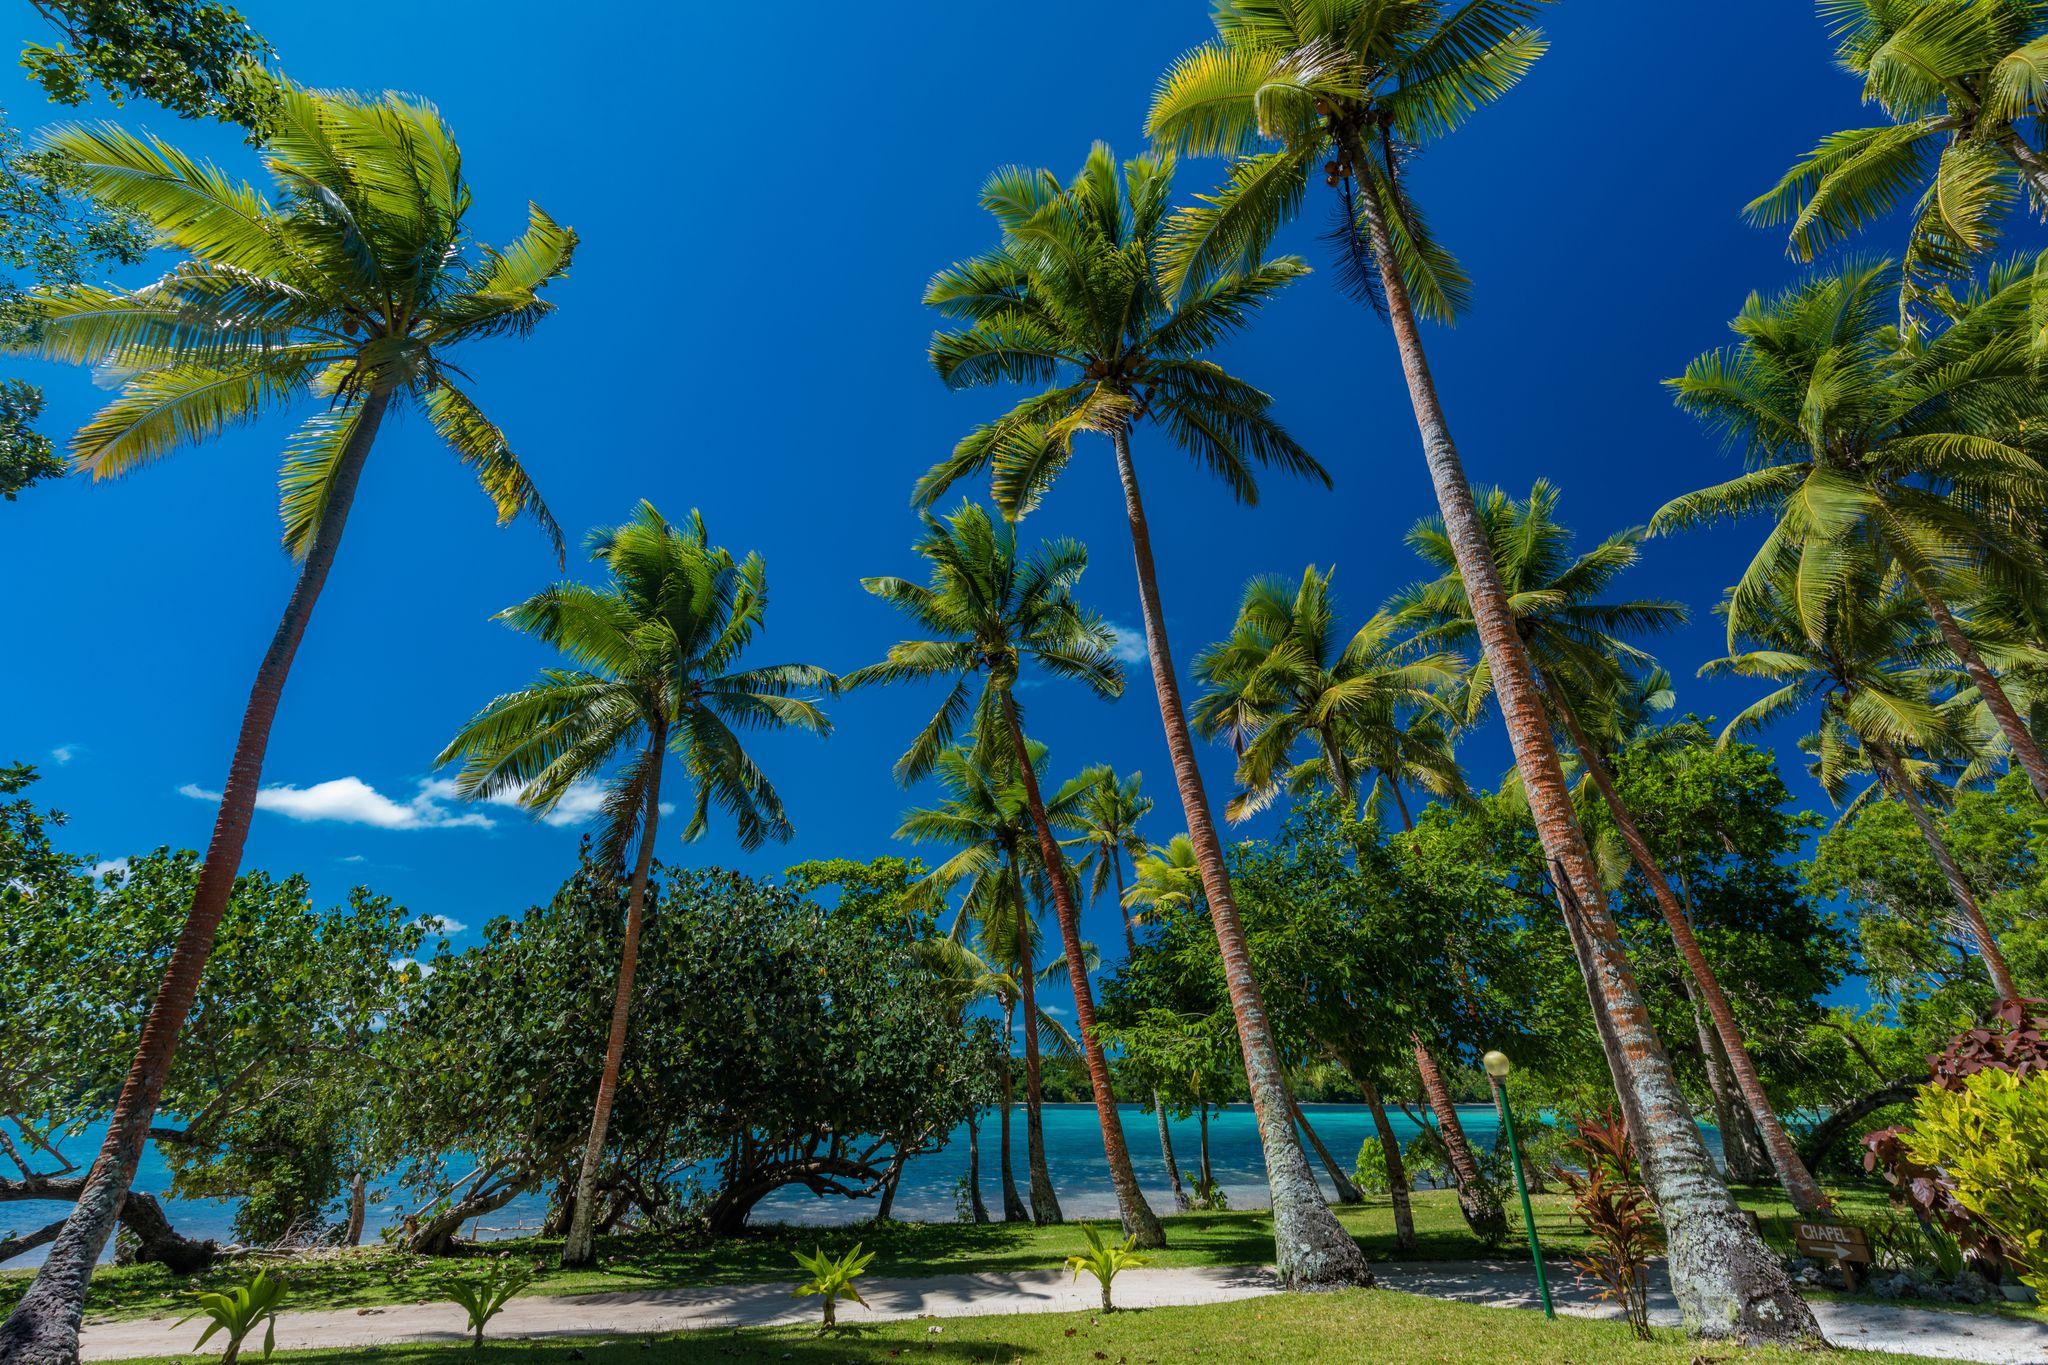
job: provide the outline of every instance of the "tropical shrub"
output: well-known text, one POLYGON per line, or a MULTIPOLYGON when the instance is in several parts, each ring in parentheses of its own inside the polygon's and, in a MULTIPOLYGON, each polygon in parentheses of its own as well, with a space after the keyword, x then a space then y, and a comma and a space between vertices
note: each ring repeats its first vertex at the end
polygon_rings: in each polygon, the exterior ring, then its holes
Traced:
POLYGON ((452 1278, 442 1283, 441 1293, 466 1311, 473 1348, 481 1348, 486 1326, 502 1309, 510 1299, 525 1289, 534 1279, 533 1268, 508 1260, 499 1260, 482 1277, 452 1278))
POLYGON ((1364 1194, 1381 1195, 1389 1193, 1391 1188, 1384 1148, 1376 1134, 1364 1140, 1355 1159, 1351 1177, 1355 1186, 1364 1194))
POLYGON ((1122 1270, 1147 1264, 1147 1258, 1137 1253, 1135 1237, 1127 1237, 1121 1244, 1105 1241, 1092 1226, 1083 1225, 1082 1231, 1089 1245, 1089 1251, 1067 1257, 1065 1263, 1076 1281, 1085 1270, 1099 1281, 1102 1297, 1102 1309, 1106 1313, 1115 1311, 1112 1299, 1112 1282, 1122 1270))
POLYGON ((1618 1303, 1638 1339, 1651 1339, 1647 1308, 1648 1262, 1657 1247, 1657 1216, 1638 1175, 1624 1118, 1611 1109, 1600 1115, 1579 1117, 1565 1146, 1584 1169, 1561 1163, 1553 1167, 1553 1176, 1572 1193, 1574 1214, 1592 1237, 1591 1247, 1571 1260, 1583 1279, 1597 1280, 1602 1286, 1595 1298, 1618 1303))
POLYGON ((1191 1183, 1189 1198, 1189 1211, 1227 1211, 1229 1207, 1228 1196, 1223 1187, 1211 1177, 1198 1176, 1191 1183))
POLYGON ((820 1296, 823 1309, 822 1330, 832 1330, 836 1325, 836 1302, 841 1296, 867 1306, 853 1282, 875 1258, 876 1253, 864 1253, 861 1245, 857 1244, 853 1249, 837 1259, 829 1257, 818 1247, 809 1257, 800 1252, 794 1253, 797 1263, 810 1274, 810 1278, 796 1286, 793 1292, 798 1296, 820 1296))
POLYGON ((284 1279, 260 1268, 255 1276, 245 1285, 223 1292, 200 1291, 194 1294, 199 1307, 180 1322, 203 1316, 210 1323, 193 1347, 196 1352, 218 1333, 224 1333, 227 1341, 221 1365, 235 1365, 244 1342, 260 1323, 266 1326, 262 1350, 263 1358, 268 1359, 274 1348, 275 1316, 288 1288, 284 1279))
POLYGON ((2048 1294, 2048 1073, 1985 1069, 1968 1076, 1959 1088, 1924 1087, 1915 1103, 1913 1124, 1900 1137, 1904 1155, 1924 1169, 1938 1172, 1951 1198, 2001 1241, 2022 1282, 2040 1294, 2048 1294))

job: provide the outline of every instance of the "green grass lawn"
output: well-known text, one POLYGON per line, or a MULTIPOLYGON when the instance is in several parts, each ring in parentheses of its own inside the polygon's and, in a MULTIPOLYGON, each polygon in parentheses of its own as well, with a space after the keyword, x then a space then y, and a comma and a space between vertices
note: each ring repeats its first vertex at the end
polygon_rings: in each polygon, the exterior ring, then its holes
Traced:
MULTIPOLYGON (((553 1294, 618 1291, 693 1285, 755 1283, 794 1278, 792 1248, 844 1249, 857 1240, 878 1254, 868 1273, 875 1277, 1051 1269, 1084 1244, 1078 1226, 889 1223, 830 1229, 763 1227, 717 1243, 641 1236, 599 1239, 599 1266, 566 1272, 552 1264, 560 1243, 530 1239, 488 1244, 490 1252, 532 1258, 542 1271, 528 1293, 553 1294)), ((460 1262, 404 1256, 379 1247, 307 1257, 286 1265, 293 1309, 356 1307, 439 1298, 436 1287, 460 1262)), ((94 1277, 86 1311, 93 1316, 179 1315, 190 1309, 189 1291, 241 1283, 252 1272, 246 1263, 230 1262, 184 1280, 156 1266, 102 1268, 94 1277)), ((1165 1220, 1170 1246, 1150 1258, 1160 1266, 1268 1264, 1272 1254, 1270 1217, 1263 1211, 1173 1215, 1165 1220)), ((1524 1255, 1517 1213, 1515 1237, 1495 1252, 1482 1245, 1466 1230, 1451 1191, 1430 1191, 1413 1197, 1418 1244, 1409 1259, 1456 1260, 1491 1254, 1524 1255)), ((1338 1213, 1373 1259, 1395 1259, 1391 1207, 1383 1197, 1338 1213)), ((1534 1197, 1537 1230, 1547 1252, 1560 1257, 1581 1246, 1583 1237, 1562 1194, 1534 1197)), ((1739 1191, 1745 1203, 1764 1216, 1767 1238, 1789 1250, 1793 1212, 1777 1190, 1757 1188, 1739 1191)), ((1884 1195, 1874 1189, 1837 1190, 1845 1216, 1866 1222, 1884 1212, 1884 1195)), ((32 1271, 0 1272, 0 1310, 12 1304, 26 1287, 32 1271)))
POLYGON ((1635 1365, 1704 1365, 1737 1360, 1765 1365, 1876 1365, 1924 1358, 1861 1352, 1759 1350, 1687 1342, 1677 1331, 1660 1331, 1652 1343, 1636 1343, 1621 1322, 1562 1318, 1550 1323, 1534 1311, 1478 1307, 1389 1292, 1350 1291, 1330 1294, 1280 1296, 1198 1307, 1160 1308, 1109 1315, 1052 1313, 889 1323, 822 1337, 812 1328, 706 1331, 659 1338, 489 1343, 479 1352, 460 1345, 278 1353, 290 1365, 455 1365, 459 1360, 511 1365, 720 1365, 735 1361, 769 1361, 803 1365, 928 1361, 935 1365, 1103 1361, 1126 1365, 1167 1365, 1205 1361, 1278 1365, 1309 1362, 1537 1362, 1584 1365, 1624 1359, 1635 1365))

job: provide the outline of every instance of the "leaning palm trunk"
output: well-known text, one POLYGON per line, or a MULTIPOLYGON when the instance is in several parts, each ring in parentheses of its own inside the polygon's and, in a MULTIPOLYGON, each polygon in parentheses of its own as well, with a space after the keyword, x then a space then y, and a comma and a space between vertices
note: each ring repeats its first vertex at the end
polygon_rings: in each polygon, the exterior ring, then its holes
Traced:
POLYGON ((1014 1000, 1005 997, 1003 1002, 1005 1043, 1002 1084, 1002 1106, 999 1148, 1005 1222, 1028 1221, 1029 1215, 1014 1178, 1012 1119, 1014 1104, 1014 1069, 1010 1062, 1010 1049, 1014 1039, 1014 1000))
POLYGON ((1869 747, 1877 761, 1883 783, 1905 803, 1947 884, 1961 916, 1977 942, 1984 965, 2001 1003, 2019 999, 2010 969, 1975 896, 1898 757, 1887 745, 1870 741, 1869 747))
POLYGON ((1016 945, 1025 1045, 1025 1097, 1028 1174, 1032 1222, 1043 1225, 1064 1222, 1047 1168, 1043 1132, 1038 1008, 1035 1001, 1035 971, 1024 914, 1024 889, 1019 878, 1015 887, 1020 909, 1016 945))
POLYGON ((1284 1283, 1297 1288, 1374 1283, 1360 1248, 1324 1202, 1295 1132, 1274 1037, 1252 969, 1249 952, 1205 794, 1167 640, 1149 532, 1125 427, 1110 432, 1125 498, 1147 643, 1159 706, 1183 810, 1218 942, 1259 1131, 1273 1210, 1277 1268, 1284 1283))
POLYGON ((1697 987, 1682 970, 1676 974, 1692 1010, 1707 1086, 1722 1144, 1724 1171, 1732 1184, 1755 1184, 1764 1181, 1771 1164, 1753 1120, 1729 1074, 1726 1051, 1701 1003, 1697 987))
POLYGON ((1613 783, 1603 758, 1589 741, 1562 689, 1552 685, 1547 692, 1587 773, 1602 798, 1637 867, 1648 884, 1714 1028, 1745 1105, 1751 1113, 1778 1179, 1796 1210, 1809 1216, 1829 1212, 1833 1205, 1800 1158, 1762 1084, 1728 1000, 1697 941, 1685 910, 1613 783))
POLYGON ((1174 1155, 1168 1117, 1156 1088, 1152 1096, 1157 1123, 1163 1160, 1170 1182, 1176 1209, 1184 1212, 1189 1205, 1181 1173, 1174 1155))
POLYGON ((1457 1190, 1461 1212, 1471 1232, 1489 1246, 1504 1239, 1508 1229, 1505 1212, 1497 1194, 1483 1177, 1463 1128, 1462 1122, 1441 1070, 1419 1036, 1411 1036, 1413 1055, 1427 1103, 1436 1120, 1438 1137, 1445 1150, 1447 1164, 1457 1190))
POLYGON ((1003 713, 1021 775, 1028 806, 1051 887, 1076 1014, 1076 1022, 1124 1232, 1140 1248, 1162 1248, 1167 1244, 1163 1228, 1139 1189, 1127 1147, 1105 1057, 1100 1042, 1078 919, 1068 880, 1065 859, 1053 833, 1012 695, 1006 689, 1001 696, 1003 713))
POLYGON ((608 1124, 617 1089, 630 1017, 630 1007, 644 913, 644 904, 659 813, 659 794, 666 728, 656 725, 649 735, 649 753, 654 756, 644 802, 643 826, 629 889, 626 923, 603 1064, 589 1132, 580 1165, 571 1221, 560 1258, 564 1267, 589 1265, 593 1257, 593 1219, 596 1203, 596 1185, 604 1151, 608 1124))
POLYGON ((1395 1227, 1397 1249, 1410 1250, 1417 1244, 1408 1177, 1399 1140, 1388 1119, 1382 1098, 1374 1083, 1353 1067, 1353 1071, 1370 1110, 1383 1154, 1395 1227))
MULTIPOLYGON (((1460 570, 1546 860, 1562 871, 1583 915, 1586 932, 1573 938, 1597 1013, 1604 1008, 1610 1067, 1625 1111, 1639 1136, 1645 1180, 1665 1224, 1672 1284, 1687 1328, 1696 1335, 1733 1337, 1743 1342, 1789 1344, 1819 1335, 1817 1324, 1780 1263, 1747 1221, 1711 1161, 1660 1041, 1605 903, 1601 880, 1576 820, 1546 716, 1429 369, 1425 351, 1374 186, 1359 195, 1436 497, 1460 570)), ((1345 140, 1354 168, 1367 167, 1362 141, 1354 134, 1345 140)))
POLYGON ((1909 570, 1910 580, 1928 608, 1946 646, 1963 667, 1998 726, 2039 799, 2048 803, 2048 763, 2032 733, 2021 719, 2001 683, 1958 624, 1944 597, 1921 571, 1909 570))
POLYGON ((968 1168, 967 1179, 972 1221, 976 1224, 987 1224, 992 1221, 981 1191, 980 1178, 979 1113, 969 1115, 967 1120, 968 1134, 968 1168))
POLYGON ((1311 1125, 1297 1098, 1289 1089, 1288 1101, 1295 1121, 1329 1174, 1339 1204, 1354 1205, 1363 1203, 1363 1198, 1342 1166, 1334 1157, 1311 1125))
POLYGON ((184 926, 170 958, 100 1148, 81 1194, 36 1278, 0 1328, 0 1361, 8 1365, 70 1365, 77 1360, 79 1327, 88 1280, 119 1215, 135 1173, 178 1042, 235 882, 255 807, 267 745, 291 665, 332 566, 363 467, 391 398, 389 388, 371 391, 334 468, 329 496, 294 588, 252 686, 210 842, 184 926))

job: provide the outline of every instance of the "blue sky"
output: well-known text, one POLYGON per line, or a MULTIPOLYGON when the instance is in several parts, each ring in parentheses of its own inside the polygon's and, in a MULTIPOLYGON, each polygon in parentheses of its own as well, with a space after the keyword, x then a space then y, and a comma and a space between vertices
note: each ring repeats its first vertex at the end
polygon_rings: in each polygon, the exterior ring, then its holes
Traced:
MULTIPOLYGON (((534 199, 584 239, 555 316, 527 344, 482 346, 463 361, 570 533, 623 518, 642 496, 673 517, 701 507, 719 542, 765 555, 773 597, 756 658, 857 667, 897 638, 898 621, 857 587, 860 575, 913 572, 910 481, 1002 398, 946 393, 923 358, 933 321, 918 300, 931 271, 990 242, 975 191, 1005 161, 1074 169, 1094 138, 1133 154, 1157 74, 1209 30, 1201 0, 1014 0, 1007 4, 778 5, 771 27, 754 7, 468 0, 386 6, 404 23, 334 22, 332 8, 249 0, 241 6, 302 82, 419 92, 438 103, 461 141, 485 239, 508 240, 534 199)), ((1724 0, 1710 7, 1572 0, 1546 19, 1553 49, 1519 91, 1413 167, 1415 191, 1477 282, 1471 317, 1428 342, 1472 479, 1523 491, 1540 475, 1562 485, 1564 518, 1590 536, 1645 520, 1666 498, 1731 473, 1732 464, 1658 386, 1724 333, 1746 292, 1793 279, 1779 234, 1747 227, 1738 209, 1821 133, 1865 118, 1809 7, 1795 0, 1724 0)), ((275 474, 285 423, 261 423, 109 484, 67 480, 0 506, 4 633, 20 652, 0 675, 1 755, 43 764, 41 798, 70 812, 67 845, 107 859, 165 844, 203 848, 224 772, 251 673, 292 583, 277 537, 275 474)), ((497 529, 485 499, 417 419, 387 425, 283 704, 265 780, 298 788, 297 813, 259 813, 245 865, 307 872, 328 899, 359 881, 469 929, 545 897, 573 863, 578 827, 435 799, 431 759, 472 709, 548 661, 487 617, 555 576, 544 541, 526 525, 497 529)), ((1247 578, 1335 563, 1339 597, 1354 621, 1418 572, 1401 534, 1434 508, 1389 336, 1323 272, 1291 289, 1223 359, 1276 396, 1281 417, 1336 476, 1334 492, 1272 477, 1257 508, 1243 508, 1154 437, 1136 445, 1180 662, 1225 631, 1247 578)), ((773 872, 802 857, 882 854, 906 804, 888 769, 936 697, 907 691, 839 699, 833 738, 769 737, 757 745, 797 824, 793 844, 746 856, 718 830, 687 850, 665 834, 660 857, 773 872)), ((1156 711, 1142 671, 1114 706, 1054 683, 1028 692, 1029 720, 1062 775, 1094 761, 1145 772, 1162 842, 1178 819, 1156 711)), ((1697 623, 1662 646, 1687 709, 1728 714, 1750 693, 1691 677, 1720 644, 1709 609, 1760 533, 1754 526, 1653 543, 1632 588, 1689 602, 1697 623)), ((1095 552, 1083 596, 1136 637, 1135 589, 1120 501, 1105 447, 1081 458, 1025 533, 1081 536, 1095 552)), ((260 168, 232 134, 135 107, 116 114, 253 177, 260 168)), ((102 397, 84 372, 29 367, 49 386, 48 428, 68 433, 102 397)), ((1509 759, 1492 732, 1465 750, 1471 772, 1489 780, 1509 759)), ((1319 204, 1283 245, 1321 262, 1319 204)), ((32 128, 52 113, 19 81, 8 112, 32 128)), ((1183 166, 1182 195, 1209 188, 1219 163, 1183 166)), ((1219 750, 1204 757, 1220 805, 1231 766, 1219 750)), ((1089 912, 1089 936, 1114 942, 1112 907, 1089 912)), ((1802 800, 1822 800, 1797 767, 1787 777, 1802 800)))

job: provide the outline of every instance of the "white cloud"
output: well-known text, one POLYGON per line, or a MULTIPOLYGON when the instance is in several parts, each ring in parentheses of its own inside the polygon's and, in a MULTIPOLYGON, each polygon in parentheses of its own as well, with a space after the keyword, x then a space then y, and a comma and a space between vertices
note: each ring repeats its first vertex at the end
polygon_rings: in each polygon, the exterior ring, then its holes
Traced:
POLYGON ((367 861, 366 856, 361 854, 351 854, 338 858, 340 862, 351 864, 359 864, 367 861))
MULTIPOLYGON (((548 826, 560 828, 582 824, 601 813, 605 794, 603 788, 595 783, 579 781, 571 785, 553 809, 539 819, 548 826)), ((421 795, 439 801, 454 801, 459 799, 455 782, 448 779, 432 779, 421 784, 421 795)), ((484 804, 521 810, 521 788, 509 788, 479 800, 484 804)))
POLYGON ((50 751, 50 758, 60 766, 70 763, 81 751, 81 746, 74 744, 65 744, 57 746, 50 751))
MULTIPOLYGON (((347 776, 304 787, 288 784, 261 788, 255 804, 259 810, 270 810, 301 822, 337 822, 397 830, 444 827, 494 828, 496 821, 481 812, 451 809, 433 788, 442 784, 424 783, 410 800, 402 803, 384 795, 357 777, 347 776)), ((221 794, 189 783, 179 788, 181 795, 217 803, 221 794)))
POLYGON ((416 970, 422 978, 433 975, 435 968, 431 963, 423 963, 411 957, 394 957, 389 960, 389 965, 395 971, 416 970))
POLYGON ((415 921, 426 933, 439 935, 445 937, 459 934, 467 927, 465 923, 445 916, 421 915, 415 921))
POLYGON ((125 857, 97 862, 91 870, 91 878, 97 882, 110 875, 114 876, 119 881, 126 881, 130 871, 130 860, 125 857))
POLYGON ((1146 661, 1149 657, 1145 636, 1142 629, 1135 629, 1110 621, 1109 627, 1114 636, 1113 653, 1120 661, 1133 664, 1146 661))

